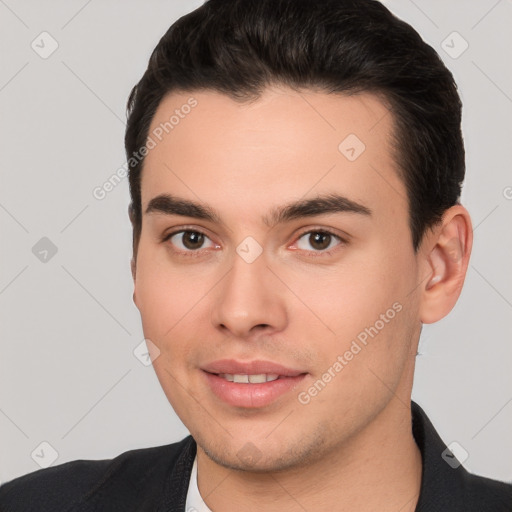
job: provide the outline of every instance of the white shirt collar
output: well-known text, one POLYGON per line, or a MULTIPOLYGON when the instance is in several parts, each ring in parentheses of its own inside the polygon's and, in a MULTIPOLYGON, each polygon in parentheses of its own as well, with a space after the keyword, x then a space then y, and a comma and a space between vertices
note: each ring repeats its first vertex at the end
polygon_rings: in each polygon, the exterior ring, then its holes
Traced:
POLYGON ((191 473, 190 481, 188 489, 185 508, 186 512, 212 512, 205 503, 201 496, 198 488, 197 479, 197 455, 195 456, 193 465, 191 473))

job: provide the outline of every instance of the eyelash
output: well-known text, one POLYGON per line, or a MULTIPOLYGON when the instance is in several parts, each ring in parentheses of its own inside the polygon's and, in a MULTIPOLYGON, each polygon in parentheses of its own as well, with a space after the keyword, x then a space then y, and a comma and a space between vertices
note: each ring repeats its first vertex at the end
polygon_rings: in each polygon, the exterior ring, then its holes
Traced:
MULTIPOLYGON (((297 235, 296 240, 293 244, 294 245, 304 236, 309 234, 319 234, 328 235, 338 240, 339 242, 335 247, 328 250, 318 251, 305 251, 313 257, 320 257, 331 256, 336 251, 338 247, 346 245, 348 243, 345 239, 329 230, 321 228, 316 229, 309 229, 304 231, 297 235)), ((174 236, 178 234, 191 233, 197 233, 203 235, 207 238, 209 238, 207 234, 197 229, 188 229, 185 227, 167 234, 163 236, 161 242, 164 243, 169 241, 174 236)), ((200 256, 202 251, 201 249, 195 250, 189 250, 185 251, 173 249, 174 252, 186 257, 196 257, 200 256)))
POLYGON ((327 250, 313 251, 307 251, 307 253, 313 257, 321 257, 330 256, 340 248, 348 243, 347 240, 329 230, 320 228, 315 229, 309 229, 302 232, 296 237, 296 242, 294 242, 294 245, 303 237, 306 235, 317 234, 328 235, 335 239, 337 239, 339 243, 332 248, 327 250))

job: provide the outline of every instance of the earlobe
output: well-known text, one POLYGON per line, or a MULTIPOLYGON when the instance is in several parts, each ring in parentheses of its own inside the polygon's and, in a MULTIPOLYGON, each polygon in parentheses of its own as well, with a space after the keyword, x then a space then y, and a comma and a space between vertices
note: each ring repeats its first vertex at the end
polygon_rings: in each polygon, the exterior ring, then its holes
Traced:
POLYGON ((472 245, 472 228, 469 214, 463 206, 457 205, 447 210, 444 215, 440 226, 436 228, 434 236, 429 239, 430 249, 427 253, 425 259, 428 278, 425 283, 421 295, 420 317, 421 323, 433 323, 445 317, 453 308, 461 292, 468 266, 472 245))

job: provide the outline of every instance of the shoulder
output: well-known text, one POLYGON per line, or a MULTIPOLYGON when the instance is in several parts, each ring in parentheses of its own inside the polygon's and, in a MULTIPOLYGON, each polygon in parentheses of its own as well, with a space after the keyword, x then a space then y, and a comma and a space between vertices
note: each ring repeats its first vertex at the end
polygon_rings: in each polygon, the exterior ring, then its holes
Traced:
POLYGON ((412 401, 411 405, 412 413, 412 427, 413 435, 422 455, 423 471, 419 501, 416 511, 421 512, 441 511, 452 512, 512 512, 512 484, 495 480, 471 473, 458 461, 455 453, 444 443, 425 412, 418 404, 412 401))
POLYGON ((181 453, 193 440, 189 436, 180 442, 162 446, 127 451, 112 459, 96 460, 76 460, 33 472, 10 481, 0 486, 0 511, 5 512, 42 512, 46 511, 59 512, 69 511, 74 504, 81 503, 108 487, 110 496, 117 492, 128 500, 142 489, 146 492, 156 489, 165 482, 166 473, 172 469, 181 453))
POLYGON ((486 510, 498 512, 508 512, 512 511, 512 483, 508 483, 492 479, 466 472, 465 476, 463 489, 465 496, 465 500, 469 510, 482 511, 486 510))

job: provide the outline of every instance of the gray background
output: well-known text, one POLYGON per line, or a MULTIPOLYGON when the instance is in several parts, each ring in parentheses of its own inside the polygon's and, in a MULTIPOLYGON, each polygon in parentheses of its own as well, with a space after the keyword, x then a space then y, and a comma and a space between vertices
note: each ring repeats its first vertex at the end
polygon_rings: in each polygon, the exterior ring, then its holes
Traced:
MULTIPOLYGON (((129 198, 126 178, 102 200, 94 199, 93 189, 101 185, 125 163, 123 151, 125 104, 130 89, 142 75, 152 48, 175 19, 203 3, 197 0, 148 1, 62 0, 49 2, 0 0, 0 127, 1 161, 0 214, 1 234, 0 287, 1 340, 0 379, 0 481, 5 481, 50 463, 54 449, 58 456, 53 465, 80 458, 90 459, 109 458, 129 449, 166 444, 180 439, 188 433, 167 402, 151 366, 145 366, 132 353, 143 339, 138 312, 133 304, 130 269, 131 233, 127 213, 129 198), (51 50, 51 40, 39 35, 46 30, 60 47, 45 60, 30 46, 33 40, 41 52, 51 50), (48 241, 39 241, 46 236, 58 251, 53 255, 48 241)), ((467 148, 467 178, 462 199, 473 218, 475 233, 474 250, 463 294, 451 315, 436 324, 423 327, 413 398, 423 406, 446 443, 457 441, 470 455, 464 465, 473 472, 504 480, 512 481, 512 321, 512 275, 509 265, 512 248, 512 176, 510 170, 510 122, 512 111, 512 76, 510 62, 512 10, 511 0, 454 1, 398 0, 385 2, 398 15, 413 25, 438 51, 457 78, 465 106, 463 126, 467 148), (470 46, 459 56, 465 42, 451 33, 457 31, 470 46)))

